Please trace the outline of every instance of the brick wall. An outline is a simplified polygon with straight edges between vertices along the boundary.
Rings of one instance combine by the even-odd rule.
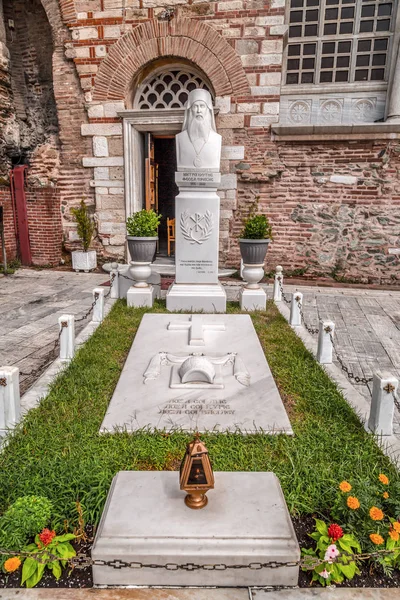
[[[30,188],[26,189],[29,236],[33,265],[45,265],[49,264],[58,265],[61,257],[62,243],[62,234],[60,204],[60,191],[55,188]],[[10,188],[0,186],[0,205],[3,206],[4,214],[6,249],[8,261],[15,259],[17,255],[17,244],[15,232],[13,211]]]

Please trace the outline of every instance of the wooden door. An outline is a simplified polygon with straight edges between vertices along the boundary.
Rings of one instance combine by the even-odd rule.
[[[151,133],[146,133],[146,139],[145,150],[146,154],[145,163],[145,206],[146,210],[152,209],[157,212],[158,210],[158,186],[157,181],[158,169],[154,159],[154,139]]]

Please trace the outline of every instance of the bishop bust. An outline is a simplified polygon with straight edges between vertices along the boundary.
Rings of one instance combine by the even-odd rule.
[[[211,95],[206,89],[194,89],[189,94],[185,114],[182,132],[176,136],[177,161],[177,167],[178,171],[206,170],[216,172],[220,171],[221,143],[222,138],[216,131]]]

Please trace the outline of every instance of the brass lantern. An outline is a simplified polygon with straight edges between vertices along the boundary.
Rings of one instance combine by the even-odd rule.
[[[214,488],[214,476],[207,448],[200,440],[197,434],[195,438],[187,447],[185,455],[182,461],[180,469],[180,489],[188,492],[185,498],[185,502],[188,507],[194,509],[200,509],[207,505],[208,499],[205,494],[209,490]]]

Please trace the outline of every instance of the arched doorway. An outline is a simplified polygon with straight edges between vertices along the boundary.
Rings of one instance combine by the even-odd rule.
[[[179,60],[161,59],[146,66],[133,80],[127,102],[133,109],[125,112],[124,119],[127,210],[128,215],[142,208],[152,209],[162,215],[159,231],[159,245],[158,250],[161,255],[167,254],[167,219],[175,218],[175,197],[178,192],[175,182],[176,161],[175,144],[175,136],[181,129],[185,105],[190,91],[196,88],[208,89],[214,99],[214,91],[207,77],[195,65],[184,59]]]

